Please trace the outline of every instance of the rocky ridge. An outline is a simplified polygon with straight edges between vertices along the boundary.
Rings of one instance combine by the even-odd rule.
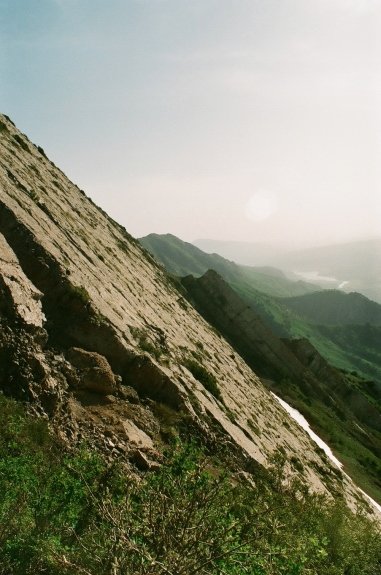
[[[330,464],[307,436],[277,403],[242,359],[219,334],[202,319],[163,270],[122,227],[104,213],[47,158],[43,150],[30,142],[6,116],[0,116],[0,388],[5,392],[30,403],[35,411],[49,418],[57,433],[69,443],[84,440],[112,457],[120,457],[143,468],[154,467],[160,459],[160,450],[165,440],[163,418],[185,421],[210,441],[223,443],[239,455],[246,471],[259,464],[266,466],[278,448],[301,462],[297,470],[290,465],[290,473],[300,474],[301,479],[317,491],[333,493],[343,492],[348,501],[352,503],[361,496],[349,480]],[[219,393],[213,393],[190,366],[195,364],[217,384]]]

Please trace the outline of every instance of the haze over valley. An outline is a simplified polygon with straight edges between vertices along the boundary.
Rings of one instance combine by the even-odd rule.
[[[347,292],[357,291],[376,301],[381,302],[381,237],[370,240],[361,240],[296,250],[288,250],[283,246],[272,246],[255,243],[233,242],[203,239],[197,240],[193,243],[207,253],[217,253],[238,263],[253,266],[275,266],[283,270],[290,278],[303,279],[327,289],[341,289]]]

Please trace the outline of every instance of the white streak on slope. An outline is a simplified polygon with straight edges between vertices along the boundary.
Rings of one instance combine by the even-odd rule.
[[[341,469],[343,468],[343,464],[333,455],[332,451],[328,445],[311,429],[309,423],[301,413],[287,403],[272,392],[271,393],[285,410],[308,434],[315,443],[325,452],[327,456],[335,465]],[[377,510],[381,513],[381,506],[367,494],[362,490],[356,486],[359,491],[364,495]],[[351,478],[345,473],[345,476],[352,482]]]

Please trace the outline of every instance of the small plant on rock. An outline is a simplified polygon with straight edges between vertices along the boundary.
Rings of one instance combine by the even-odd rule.
[[[222,396],[219,388],[217,384],[217,381],[214,375],[207,371],[205,367],[193,359],[188,358],[183,361],[183,364],[192,374],[215,398],[220,400]]]

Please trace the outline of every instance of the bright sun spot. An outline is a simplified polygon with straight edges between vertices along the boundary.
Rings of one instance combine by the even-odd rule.
[[[268,218],[277,211],[278,205],[277,197],[273,193],[266,190],[260,190],[252,195],[248,201],[245,207],[245,211],[246,217],[252,220],[257,222],[262,221]]]

